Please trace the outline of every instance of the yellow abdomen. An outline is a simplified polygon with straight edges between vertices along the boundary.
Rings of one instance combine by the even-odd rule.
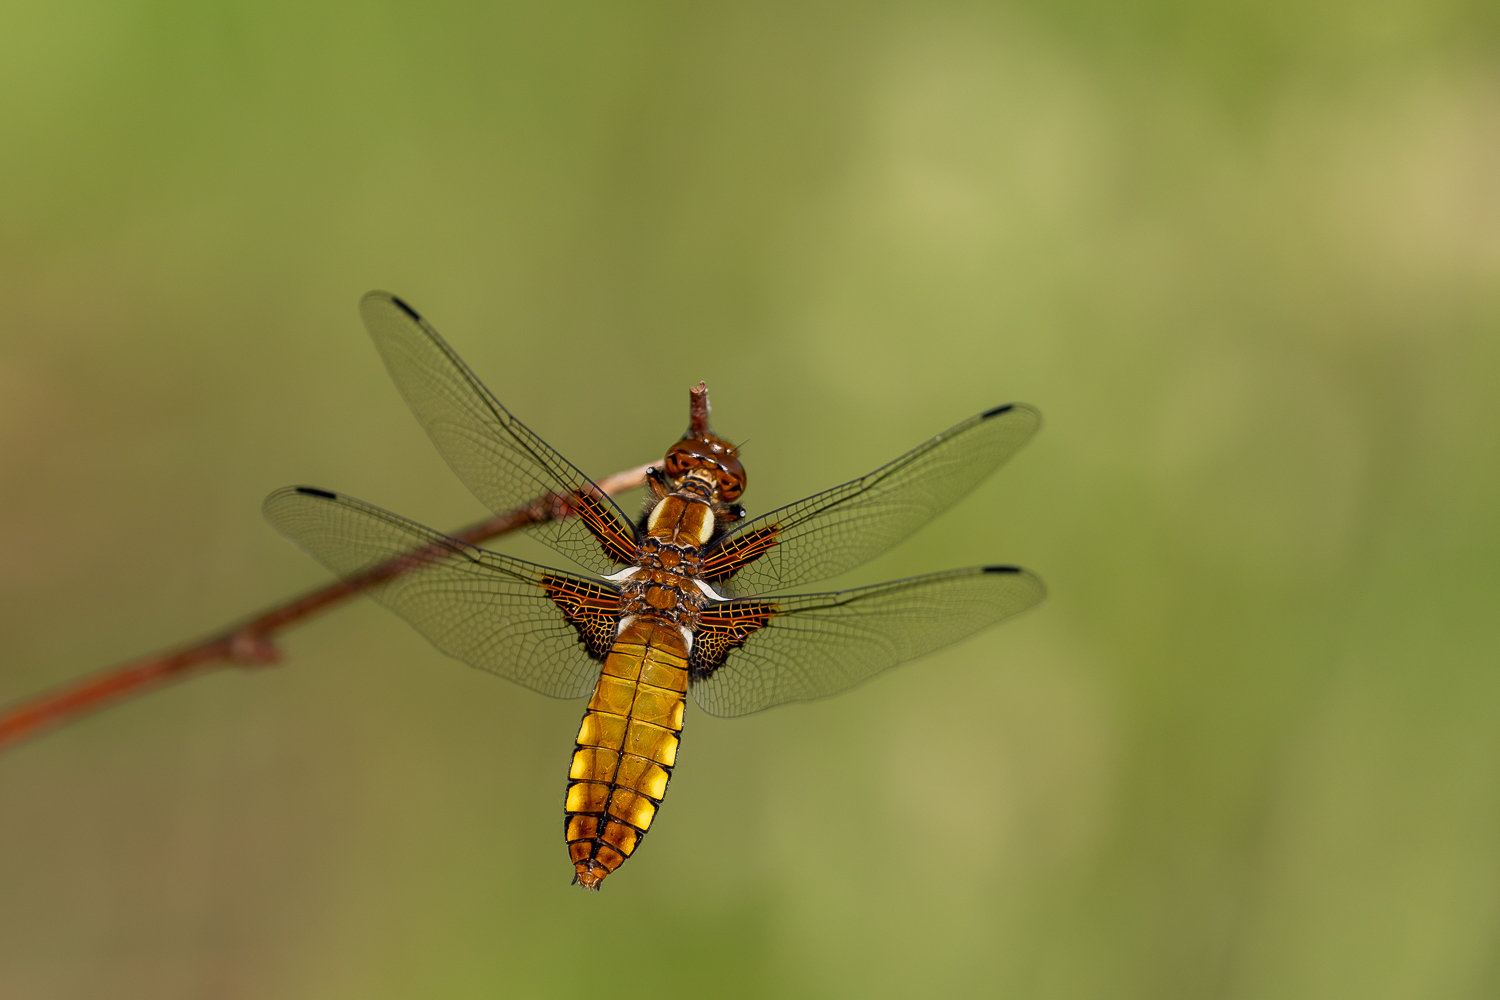
[[[566,800],[566,836],[578,883],[592,890],[630,855],[646,832],[663,797],[676,757],[688,683],[686,642],[681,632],[670,624],[638,619],[621,631],[608,654],[578,734]]]

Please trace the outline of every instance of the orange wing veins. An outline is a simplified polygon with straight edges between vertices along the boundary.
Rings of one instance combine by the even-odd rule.
[[[723,579],[738,571],[762,556],[779,542],[780,524],[772,524],[728,538],[703,560],[703,576],[710,581]]]
[[[568,505],[597,538],[606,556],[617,564],[628,565],[634,562],[637,554],[637,544],[635,539],[608,508],[597,499],[580,490],[573,490]]]

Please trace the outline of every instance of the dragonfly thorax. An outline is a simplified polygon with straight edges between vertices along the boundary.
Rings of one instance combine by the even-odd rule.
[[[648,516],[646,524],[648,537],[679,546],[702,547],[713,537],[715,526],[715,515],[712,507],[706,498],[701,498],[695,490],[685,490],[668,496],[659,501]]]

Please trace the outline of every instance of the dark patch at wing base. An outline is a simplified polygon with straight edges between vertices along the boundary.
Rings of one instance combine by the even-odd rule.
[[[580,641],[593,659],[602,660],[609,650],[615,637],[620,611],[619,593],[611,588],[582,581],[577,578],[546,574],[541,577],[540,585],[569,622],[578,632]]]
[[[751,635],[768,624],[778,612],[777,605],[769,602],[749,601],[732,601],[710,606],[701,612],[689,661],[690,678],[695,681],[706,679],[724,663],[730,652],[741,647]]]

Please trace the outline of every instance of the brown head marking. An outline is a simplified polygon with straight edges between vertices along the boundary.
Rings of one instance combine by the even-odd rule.
[[[742,494],[746,486],[745,470],[737,457],[737,450],[713,434],[709,432],[677,442],[670,447],[665,458],[665,470],[672,479],[679,480],[696,468],[712,474],[721,501],[733,501]]]

